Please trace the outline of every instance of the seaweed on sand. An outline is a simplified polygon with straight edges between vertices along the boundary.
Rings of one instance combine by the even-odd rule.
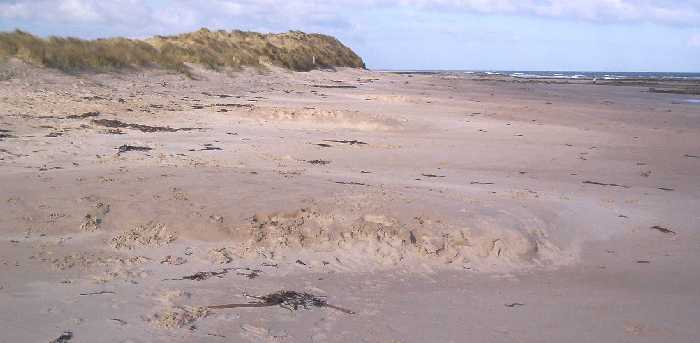
[[[279,306],[291,311],[296,311],[300,309],[308,309],[311,307],[325,307],[337,310],[347,314],[357,314],[354,311],[329,304],[323,296],[316,296],[305,292],[287,291],[284,290],[262,296],[250,296],[260,301],[243,304],[232,304],[208,306],[209,309],[227,309],[234,308],[257,307],[264,307]]]

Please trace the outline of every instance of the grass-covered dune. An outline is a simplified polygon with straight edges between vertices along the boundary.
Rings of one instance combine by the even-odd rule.
[[[273,65],[296,71],[307,71],[319,68],[334,67],[365,68],[364,63],[360,57],[336,39],[330,36],[319,34],[308,34],[297,31],[275,34],[267,34],[239,31],[211,31],[204,28],[199,31],[172,36],[157,36],[143,40],[116,38],[89,40],[56,37],[42,38],[18,30],[13,32],[0,32],[0,60],[13,57],[29,63],[62,70],[67,72],[88,71],[111,71],[130,68],[157,67],[187,72],[186,63],[200,64],[215,69],[226,67],[235,68]]]

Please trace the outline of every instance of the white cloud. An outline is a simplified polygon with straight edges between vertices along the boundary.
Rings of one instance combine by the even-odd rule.
[[[644,21],[667,24],[697,26],[700,22],[700,1],[696,0],[492,0],[437,0],[433,1],[421,0],[405,0],[401,1],[382,1],[386,3],[401,3],[405,5],[428,7],[448,7],[483,13],[519,14],[598,21]]]
[[[411,8],[416,10],[495,14],[522,15],[603,22],[650,22],[659,24],[696,27],[700,25],[700,0],[377,0],[287,0],[283,1],[265,0],[213,0],[207,1],[185,0],[170,0],[159,5],[155,2],[131,0],[0,0],[0,18],[28,23],[57,24],[94,24],[118,28],[121,33],[136,35],[189,31],[203,26],[222,28],[242,27],[259,30],[283,30],[289,28],[299,28],[329,32],[352,29],[351,18],[359,12],[364,10],[394,8]]]

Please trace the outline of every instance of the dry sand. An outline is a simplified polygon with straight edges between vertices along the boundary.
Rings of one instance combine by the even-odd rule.
[[[684,101],[694,96],[650,93],[648,87],[534,82],[473,76],[403,75],[346,69],[293,74],[285,71],[221,73],[197,69],[197,80],[161,71],[73,76],[12,62],[1,67],[0,100],[0,342],[652,342],[698,342],[700,309],[700,106]],[[355,314],[324,306],[292,311],[278,306],[207,310],[210,305],[248,302],[281,290],[308,292]]]

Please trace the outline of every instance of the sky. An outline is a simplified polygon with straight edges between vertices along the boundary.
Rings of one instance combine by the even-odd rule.
[[[534,70],[621,71],[651,71],[700,72],[700,0],[385,0],[212,0],[208,1],[184,0],[0,0],[0,31],[19,29],[43,36],[55,35],[88,38],[119,36],[138,38],[194,31],[202,27],[228,30],[237,29],[264,32],[280,32],[295,30],[333,35],[357,52],[371,69]]]

